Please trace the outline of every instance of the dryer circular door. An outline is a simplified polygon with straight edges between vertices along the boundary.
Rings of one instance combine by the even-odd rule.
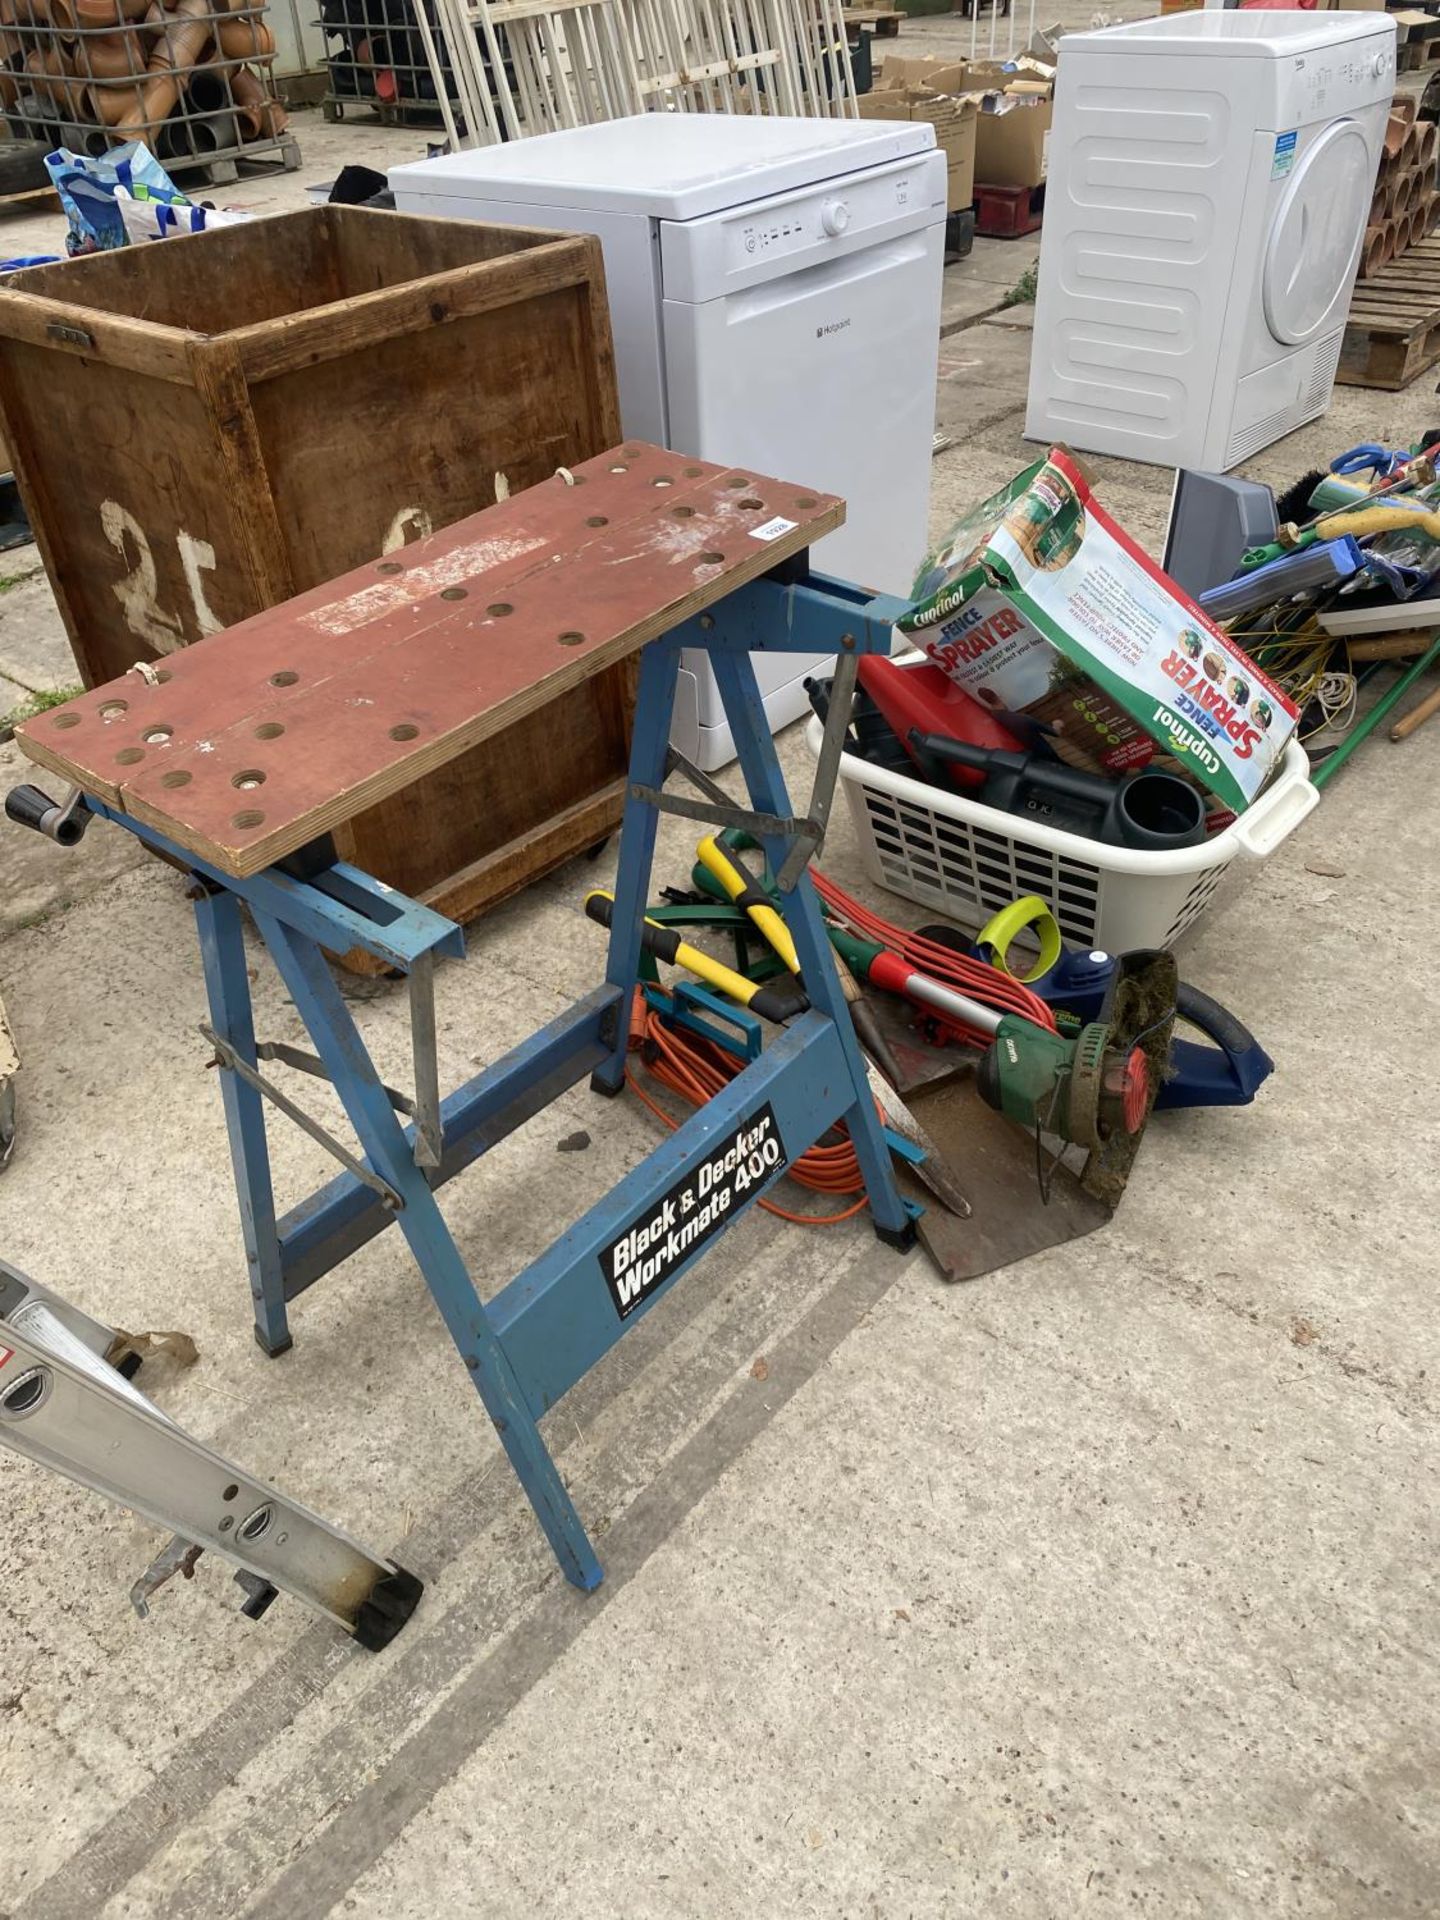
[[[1272,335],[1284,344],[1299,345],[1311,339],[1346,286],[1359,258],[1376,167],[1357,123],[1342,119],[1325,128],[1306,148],[1285,189],[1273,220],[1262,272],[1263,313]]]

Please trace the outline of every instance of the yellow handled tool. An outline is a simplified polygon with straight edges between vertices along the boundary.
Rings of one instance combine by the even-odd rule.
[[[641,947],[661,960],[683,967],[761,1017],[780,1022],[808,1009],[809,1002],[797,980],[785,979],[757,984],[682,939],[677,931],[647,916],[641,925]],[[914,1168],[919,1177],[943,1205],[960,1217],[968,1217],[972,1208],[950,1173],[940,1153],[903,1101],[869,1060],[864,1061],[868,1084],[879,1105],[886,1124],[912,1142],[925,1157]],[[593,920],[609,928],[613,917],[613,895],[600,888],[587,895],[584,912]]]
[[[743,910],[790,972],[798,976],[800,969],[797,951],[783,918],[764,889],[720,844],[713,835],[700,840],[697,850],[698,861],[718,882],[731,902]]]
[[[642,924],[641,938],[643,949],[662,961],[681,967],[761,1017],[780,1023],[807,1009],[809,1002],[795,982],[783,979],[758,984],[682,939],[677,931],[647,917]],[[585,903],[586,916],[608,928],[612,924],[614,900],[609,891],[598,889],[588,894]]]
[[[739,861],[712,835],[698,843],[697,861],[721,887],[732,904],[742,910],[790,972],[799,980],[800,966],[793,940],[770,895]],[[833,959],[858,1040],[893,1086],[899,1084],[903,1075],[856,978],[838,947],[832,942]]]
[[[1351,508],[1347,507],[1328,514],[1313,524],[1318,539],[1327,540],[1346,535],[1362,538],[1378,533],[1401,532],[1418,532],[1431,541],[1440,542],[1440,513],[1396,504],[1387,504],[1382,498]]]

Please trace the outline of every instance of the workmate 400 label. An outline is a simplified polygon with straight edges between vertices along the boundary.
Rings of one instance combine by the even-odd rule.
[[[720,1142],[707,1157],[642,1214],[600,1254],[602,1269],[618,1315],[624,1320],[785,1165],[787,1157],[773,1111],[767,1102]]]

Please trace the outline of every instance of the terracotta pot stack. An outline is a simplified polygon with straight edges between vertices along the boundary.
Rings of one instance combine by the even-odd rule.
[[[274,138],[286,125],[286,113],[273,94],[270,71],[275,47],[262,0],[0,0],[0,106],[13,135],[82,144],[92,153],[125,141],[143,140],[163,159],[201,158],[244,142]]]
[[[1423,238],[1432,230],[1440,213],[1440,194],[1436,190],[1437,160],[1440,156],[1440,128],[1433,122],[1415,120],[1415,97],[1397,94],[1387,122],[1383,153],[1365,235],[1360,278],[1369,278]]]

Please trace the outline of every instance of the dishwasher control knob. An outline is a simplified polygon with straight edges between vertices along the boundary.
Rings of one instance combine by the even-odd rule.
[[[836,237],[844,233],[850,224],[850,210],[847,203],[842,200],[834,199],[824,203],[821,210],[821,225],[826,235]]]

